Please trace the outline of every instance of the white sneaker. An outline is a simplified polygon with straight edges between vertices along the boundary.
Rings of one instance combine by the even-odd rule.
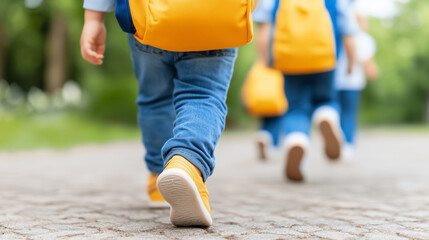
[[[348,162],[353,162],[355,155],[355,147],[351,144],[345,143],[342,149],[341,158],[343,161]]]
[[[258,159],[262,161],[267,161],[269,157],[270,153],[269,154],[272,144],[272,138],[269,132],[261,130],[262,131],[259,131],[256,143],[257,143]]]
[[[325,152],[329,159],[336,160],[340,158],[341,154],[342,138],[339,121],[339,116],[337,112],[334,108],[327,106],[323,106],[316,110],[314,114],[314,120],[318,127],[321,133],[324,140],[325,148]]]
[[[309,140],[308,136],[302,133],[298,132],[293,132],[295,133],[288,134],[285,140],[286,150],[286,158],[285,175],[289,180],[296,181],[304,181],[304,176],[302,172],[301,164],[305,154],[306,150],[309,145]]]

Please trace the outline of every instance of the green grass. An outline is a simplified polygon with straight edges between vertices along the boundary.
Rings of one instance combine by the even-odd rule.
[[[135,140],[139,139],[140,135],[137,125],[133,126],[118,124],[100,122],[75,113],[61,114],[55,114],[36,115],[30,116],[26,115],[22,116],[18,116],[4,115],[0,116],[0,150],[14,151],[26,149],[45,148],[52,148],[61,149],[80,144],[97,143],[103,143],[121,140]]]
[[[398,124],[394,125],[390,124],[386,124],[382,125],[364,125],[359,128],[364,131],[379,132],[388,132],[401,134],[408,133],[414,134],[418,133],[427,134],[429,133],[429,125],[417,124]]]
[[[46,148],[63,149],[77,145],[95,143],[104,143],[123,140],[139,140],[140,134],[137,125],[127,125],[123,124],[102,122],[77,113],[54,113],[56,114],[32,115],[0,115],[0,151],[14,151],[41,148]],[[403,134],[407,133],[416,134],[416,133],[429,134],[429,125],[365,125],[360,127],[360,131],[381,132],[388,132],[396,134]],[[242,128],[228,128],[226,134],[231,135],[255,132],[257,128],[255,124],[251,124]]]

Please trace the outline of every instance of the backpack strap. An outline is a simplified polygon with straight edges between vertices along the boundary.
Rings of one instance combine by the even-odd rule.
[[[116,6],[115,15],[120,26],[123,31],[125,32],[134,34],[136,31],[131,14],[129,2],[129,0],[117,0],[116,2]]]
[[[272,14],[272,23],[274,24],[276,20],[276,17],[280,2],[280,0],[275,0],[275,2]]]
[[[275,0],[272,15],[272,21],[271,25],[269,41],[268,52],[268,65],[272,67],[274,62],[273,49],[274,34],[275,30],[276,20],[277,14],[281,0]]]

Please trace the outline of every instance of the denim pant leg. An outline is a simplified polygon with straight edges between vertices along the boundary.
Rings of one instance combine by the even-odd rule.
[[[180,155],[184,157],[194,164],[202,173],[204,181],[211,175],[215,166],[214,153],[215,147],[225,126],[225,120],[227,112],[226,97],[237,53],[237,49],[227,49],[223,50],[217,50],[197,52],[176,53],[176,63],[177,75],[174,81],[174,105],[177,116],[174,126],[174,137],[165,144],[162,150],[163,155],[166,163],[173,155]]]
[[[140,129],[142,133],[142,140],[146,150],[145,161],[148,168],[152,173],[157,174],[161,173],[164,167],[161,152],[162,147],[169,138],[173,137],[173,123],[176,118],[172,100],[173,90],[173,80],[175,73],[173,62],[173,54],[166,51],[154,48],[140,43],[131,35],[129,35],[129,41],[134,71],[136,77],[138,81],[138,96],[137,100],[138,110],[138,121]]]
[[[306,75],[289,75],[285,77],[285,92],[289,103],[289,107],[288,112],[284,115],[283,120],[283,127],[287,135],[294,132],[300,132],[306,134],[308,137],[310,134],[311,122],[312,108],[313,110],[312,101],[312,85],[310,80],[306,79]]]
[[[312,98],[314,109],[315,110],[320,107],[324,106],[328,106],[338,110],[337,96],[337,92],[335,86],[334,71],[329,71],[323,73],[313,74],[311,75],[312,87]]]
[[[339,100],[341,111],[340,119],[341,123],[341,127],[344,133],[346,140],[346,142],[350,144],[354,144],[355,134],[357,127],[357,119],[359,108],[360,94],[360,90],[340,90],[338,96],[339,96]]]
[[[282,121],[284,117],[282,114],[282,116],[270,117],[263,117],[261,120],[261,130],[263,130],[269,133],[271,137],[273,146],[277,147],[280,144],[280,140],[284,132],[282,124]]]

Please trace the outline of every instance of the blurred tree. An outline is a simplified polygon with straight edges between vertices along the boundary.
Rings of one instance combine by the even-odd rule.
[[[32,86],[36,86],[41,87],[43,82],[44,49],[43,47],[45,27],[47,22],[41,10],[33,10],[25,8],[23,1],[3,0],[0,3],[0,21],[3,27],[3,32],[0,37],[2,43],[4,48],[3,54],[2,73],[2,77],[8,81],[17,84],[27,90]]]
[[[48,92],[52,93],[62,87],[66,81],[67,73],[67,35],[66,22],[63,16],[59,13],[54,13],[51,20],[48,35],[48,39],[46,48],[47,52],[47,60],[45,74],[45,88]]]
[[[421,123],[428,120],[425,116],[428,111],[429,78],[429,46],[427,43],[429,39],[429,2],[425,0],[411,0],[406,4],[402,4],[400,15],[394,19],[384,20],[371,20],[370,32],[375,38],[378,44],[378,50],[376,58],[382,72],[379,80],[369,84],[368,88],[364,91],[362,100],[362,119],[364,123]]]
[[[7,44],[7,40],[5,31],[3,26],[3,22],[1,18],[0,19],[0,80],[4,78],[4,56],[5,48]]]

